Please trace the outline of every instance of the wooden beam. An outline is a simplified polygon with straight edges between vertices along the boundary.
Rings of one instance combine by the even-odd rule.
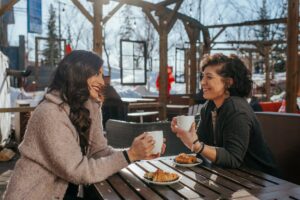
[[[121,3],[117,3],[119,4],[111,10],[103,19],[103,24],[105,24],[118,10],[125,4]]]
[[[30,112],[34,110],[36,108],[34,107],[11,107],[9,108],[0,108],[0,113],[5,113],[10,112],[8,113],[17,112]]]
[[[79,9],[84,16],[93,24],[93,16],[90,15],[90,14],[81,3],[77,0],[71,0],[75,6]]]
[[[227,27],[222,27],[220,31],[211,39],[211,43],[213,43],[217,38],[226,28]]]
[[[275,44],[282,44],[288,42],[284,40],[271,40],[265,41],[257,40],[253,40],[251,41],[226,41],[214,42],[214,44],[249,44],[253,45],[258,44],[266,45]]]
[[[238,23],[221,24],[213,25],[208,25],[205,27],[210,28],[214,28],[231,27],[247,26],[260,25],[265,25],[279,23],[287,23],[287,18],[279,18],[275,19],[270,19],[260,20],[246,21]]]
[[[213,48],[210,50],[215,51],[213,50],[218,51],[249,51],[250,53],[250,51],[254,52],[259,51],[255,48]]]
[[[164,6],[165,7],[169,5],[177,2],[181,0],[166,0],[161,2],[160,2],[155,5],[160,6]]]
[[[177,17],[175,16],[181,5],[183,1],[184,0],[177,0],[176,3],[175,7],[172,11],[172,12],[168,14],[167,23],[168,21],[168,32],[170,32],[170,31],[174,25],[177,19]]]
[[[3,5],[0,9],[0,16],[1,16],[7,11],[11,10],[12,8],[19,0],[10,0],[7,4]]]
[[[293,113],[297,112],[297,104],[296,100],[297,96],[298,84],[299,79],[298,74],[299,67],[298,66],[298,34],[299,26],[298,28],[299,10],[299,0],[288,0],[288,10],[287,33],[287,62],[286,67],[287,65],[286,80],[286,112]]]

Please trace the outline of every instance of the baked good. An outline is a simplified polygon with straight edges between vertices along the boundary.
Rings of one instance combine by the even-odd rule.
[[[169,182],[177,180],[179,178],[178,174],[174,173],[172,173],[166,172],[160,169],[158,169],[154,172],[149,172],[145,173],[144,177],[155,182]]]
[[[197,160],[196,156],[188,155],[184,153],[183,153],[179,154],[179,155],[175,157],[175,161],[178,163],[183,164],[192,164],[197,162]]]

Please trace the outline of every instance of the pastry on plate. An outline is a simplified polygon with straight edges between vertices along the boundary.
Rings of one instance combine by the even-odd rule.
[[[169,182],[177,180],[179,178],[178,174],[174,173],[172,173],[166,172],[160,169],[158,169],[154,172],[146,172],[144,176],[146,178],[152,181],[157,182]]]
[[[188,155],[184,153],[183,153],[179,154],[179,155],[175,157],[175,161],[178,163],[183,164],[192,164],[197,162],[197,157],[192,155]]]

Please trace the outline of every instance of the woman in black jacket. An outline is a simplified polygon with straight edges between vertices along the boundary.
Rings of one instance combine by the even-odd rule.
[[[205,56],[201,63],[202,67],[201,86],[203,93],[203,97],[208,100],[201,111],[201,119],[200,124],[192,126],[189,132],[186,132],[177,126],[176,118],[173,119],[171,125],[172,130],[192,152],[200,154],[207,159],[218,165],[233,168],[244,166],[277,175],[277,172],[272,155],[264,140],[260,125],[252,109],[245,98],[250,94],[252,87],[252,81],[250,78],[250,74],[243,62],[236,55],[227,56],[219,54]]]

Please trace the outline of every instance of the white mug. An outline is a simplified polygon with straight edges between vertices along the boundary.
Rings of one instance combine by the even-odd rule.
[[[163,143],[163,131],[161,130],[157,130],[159,131],[151,131],[147,133],[152,136],[154,141],[155,141],[153,151],[152,149],[152,154],[156,154],[161,152],[162,147]]]
[[[176,119],[177,119],[177,123],[178,127],[179,127],[185,131],[189,131],[192,125],[195,120],[194,116],[188,116],[180,115],[182,116],[177,116]]]

